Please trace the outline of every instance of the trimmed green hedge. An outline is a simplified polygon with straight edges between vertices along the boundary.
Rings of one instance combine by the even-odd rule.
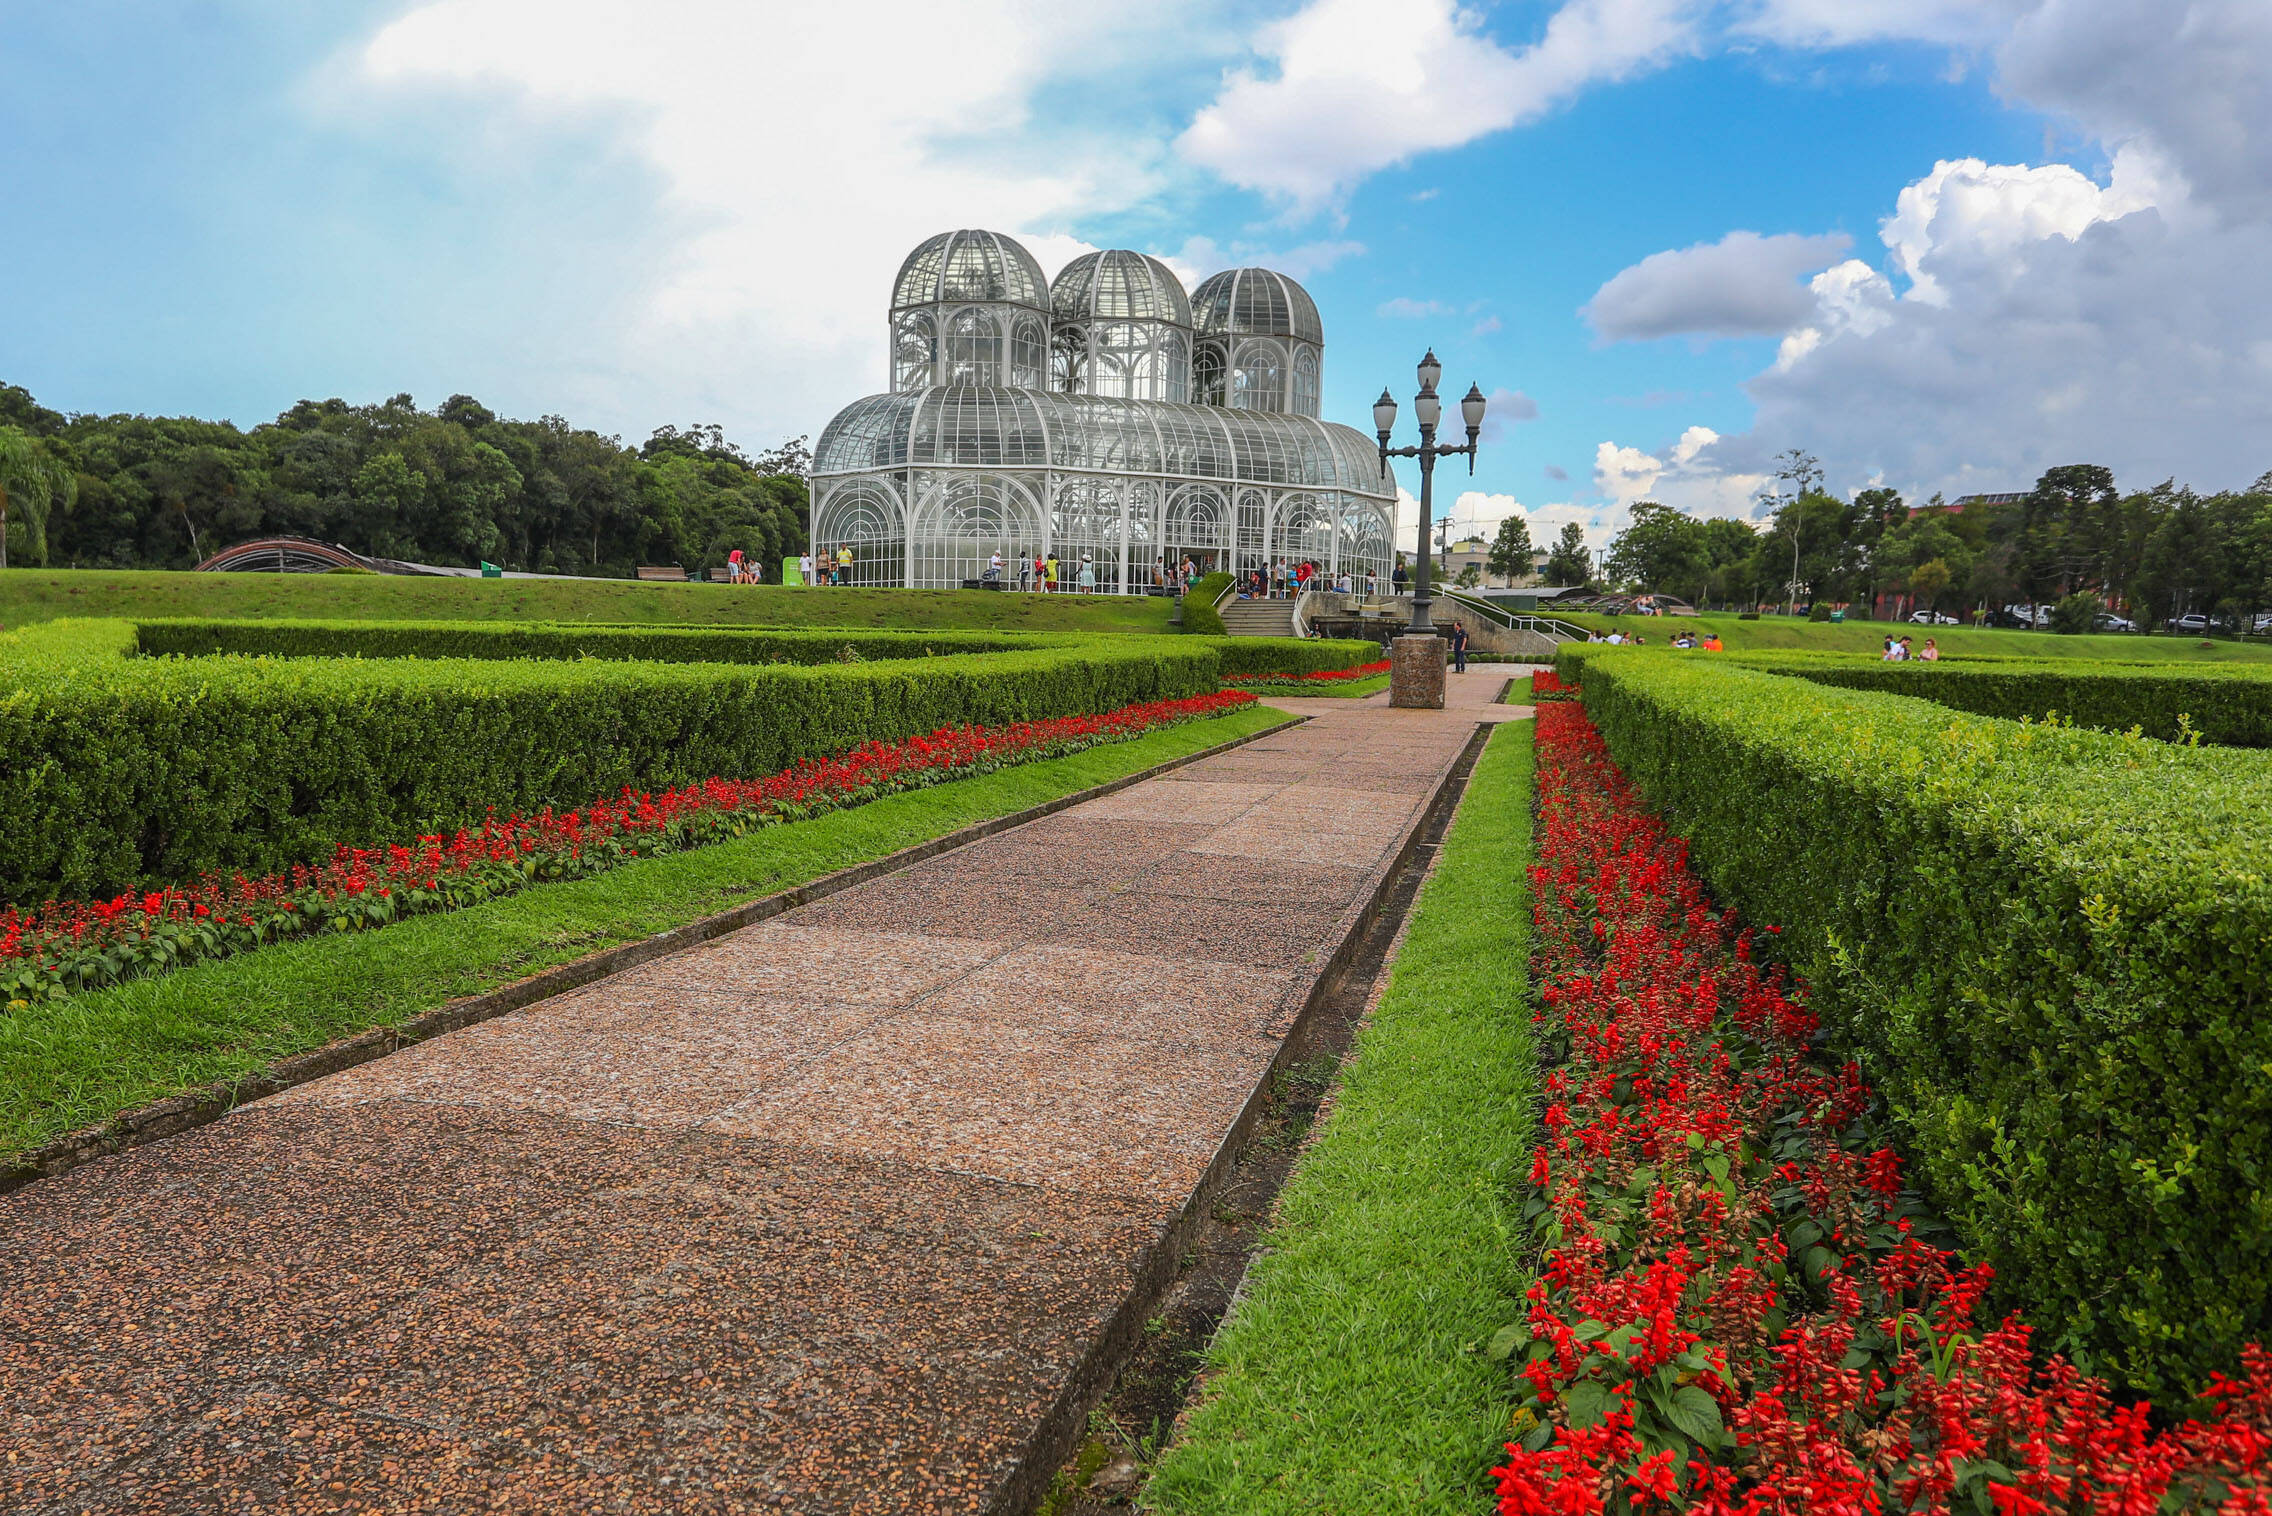
[[[2232,1364],[2243,1341],[2272,1339],[2272,771],[2265,755],[1990,719],[1899,696],[1831,688],[1687,654],[1569,646],[1558,659],[1627,775],[1680,836],[1717,892],[1753,919],[1774,923],[1835,1036],[1858,1055],[1893,1107],[1924,1186],[2053,1345],[2133,1385],[2168,1395]]]
[[[254,655],[327,658],[609,659],[635,661],[815,664],[1040,649],[1065,640],[1043,636],[960,631],[882,631],[862,628],[780,629],[713,627],[659,627],[557,623],[373,621],[236,621],[161,619],[135,623],[137,651],[150,656]]]
[[[1227,636],[1227,628],[1214,604],[1233,581],[1228,572],[1217,572],[1202,576],[1189,587],[1184,600],[1183,627],[1186,634]]]
[[[1839,655],[1766,653],[1739,655],[1732,661],[1826,685],[1909,695],[1975,714],[2010,719],[2041,719],[2052,714],[2082,726],[2117,732],[2137,728],[2150,737],[2174,741],[2190,730],[2212,744],[2253,747],[2272,746],[2272,670],[2250,665],[2097,664],[2071,660],[1950,660],[1894,663]]]
[[[1105,712],[1134,702],[1199,694],[1217,687],[1221,659],[1205,641],[1125,636],[1069,640],[1041,650],[811,666],[656,662],[440,659],[117,658],[121,623],[56,623],[0,641],[9,678],[0,703],[0,898],[23,902],[58,894],[91,897],[221,870],[265,871],[327,858],[337,846],[376,846],[479,821],[486,811],[577,805],[624,786],[652,789],[718,775],[755,777],[873,739],[889,741],[947,726]]]
[[[1362,640],[1252,637],[1207,638],[1207,644],[1219,653],[1221,677],[1247,677],[1276,673],[1300,674],[1345,670],[1380,660],[1379,644]]]

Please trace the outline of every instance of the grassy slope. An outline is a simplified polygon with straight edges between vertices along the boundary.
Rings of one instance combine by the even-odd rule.
[[[15,1151],[171,1093],[259,1070],[277,1059],[370,1027],[394,1024],[460,996],[489,989],[604,948],[640,939],[812,878],[1273,725],[1282,714],[1252,706],[1242,712],[1047,761],[885,798],[872,804],[578,881],[541,886],[464,911],[415,919],[371,933],[282,946],[0,1018],[0,1153]]]
[[[2092,658],[2127,661],[2200,660],[2228,662],[2272,660],[2272,644],[2243,644],[2231,641],[2157,635],[2115,634],[2058,635],[2047,632],[1961,627],[1931,627],[1883,622],[1814,623],[1776,615],[1744,622],[1731,615],[1672,618],[1572,614],[1556,618],[1592,628],[1643,632],[1652,646],[1682,630],[1718,630],[1728,650],[1797,649],[1876,654],[1887,634],[1910,636],[1916,648],[1930,635],[1945,655],[2014,658]]]
[[[0,630],[67,616],[366,619],[500,619],[662,624],[889,626],[1112,632],[1165,632],[1170,602],[1157,597],[930,590],[856,590],[590,580],[486,580],[393,576],[12,569],[0,575]]]
[[[1532,774],[1531,723],[1498,726],[1416,910],[1387,991],[1342,1077],[1332,1113],[1285,1190],[1267,1249],[1253,1260],[1239,1305],[1212,1347],[1205,1390],[1182,1435],[1163,1455],[1145,1497],[1161,1510],[1180,1513],[1479,1513],[1509,1406],[1505,1367],[1468,1348],[1514,1318],[1522,1278],[1506,1206],[1534,1141],[1535,1076],[1526,987]]]

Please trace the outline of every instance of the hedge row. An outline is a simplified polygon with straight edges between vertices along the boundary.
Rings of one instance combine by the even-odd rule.
[[[1219,655],[1221,677],[1251,677],[1276,673],[1299,674],[1347,670],[1379,660],[1379,644],[1363,640],[1248,637],[1225,637],[1204,639]]]
[[[1227,628],[1216,606],[1216,602],[1233,581],[1229,573],[1219,571],[1203,575],[1188,588],[1184,599],[1183,626],[1186,634],[1228,636]]]
[[[1559,659],[1628,776],[1682,837],[1718,894],[1753,919],[1774,923],[1827,1020],[1888,1097],[1930,1194],[1973,1248],[1994,1262],[2008,1298],[2090,1367],[2164,1395],[2234,1364],[2241,1342],[2272,1336],[2272,768],[2265,755],[1988,719],[1897,696],[1830,687],[1680,654],[1570,646]]]
[[[0,694],[0,898],[24,903],[59,894],[91,898],[216,870],[270,871],[329,856],[338,845],[366,846],[479,821],[486,812],[586,803],[595,794],[773,772],[797,761],[952,726],[1093,713],[1215,689],[1222,660],[1205,641],[1127,636],[1074,639],[1044,650],[821,665],[444,659],[138,659],[98,656],[118,643],[117,624],[55,624],[0,647],[9,674]]]
[[[960,631],[898,631],[857,628],[787,629],[683,626],[663,627],[561,623],[157,619],[135,623],[136,651],[149,656],[241,655],[316,658],[597,659],[755,664],[814,664],[930,657],[948,654],[1036,650],[1065,641],[1060,637]]]
[[[2007,719],[2059,717],[2081,726],[2119,732],[2137,728],[2149,737],[2175,741],[2190,731],[2212,744],[2253,747],[2272,746],[2272,667],[2099,664],[2069,660],[1951,660],[1897,663],[1828,654],[1761,653],[1740,655],[1731,661],[1836,687],[1909,695],[1976,714]]]

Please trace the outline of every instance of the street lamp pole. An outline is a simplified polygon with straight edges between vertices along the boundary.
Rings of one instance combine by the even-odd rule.
[[[1442,652],[1431,621],[1433,546],[1430,540],[1432,508],[1432,471],[1437,457],[1466,454],[1471,475],[1487,401],[1476,383],[1460,401],[1468,441],[1463,445],[1439,444],[1436,439],[1442,404],[1436,388],[1442,369],[1431,348],[1416,369],[1421,388],[1413,401],[1422,439],[1417,447],[1390,448],[1389,443],[1398,407],[1386,387],[1373,409],[1379,441],[1380,466],[1386,478],[1390,457],[1415,457],[1421,470],[1414,604],[1407,638],[1427,638],[1429,646],[1414,645],[1394,660],[1391,705],[1442,707]],[[1400,681],[1408,666],[1416,670],[1424,657],[1435,658],[1433,679],[1415,674]]]

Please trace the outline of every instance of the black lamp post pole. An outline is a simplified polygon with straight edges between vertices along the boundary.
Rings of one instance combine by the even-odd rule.
[[[1430,536],[1432,528],[1432,472],[1436,458],[1466,454],[1472,475],[1486,400],[1475,383],[1460,403],[1467,436],[1465,445],[1441,445],[1436,440],[1442,404],[1435,387],[1442,368],[1431,349],[1417,367],[1421,388],[1415,399],[1415,415],[1422,439],[1417,447],[1392,448],[1388,446],[1397,406],[1386,389],[1374,407],[1382,472],[1386,475],[1390,457],[1417,457],[1421,473],[1419,532],[1416,545],[1415,601],[1409,631],[1415,635],[1432,635],[1432,573],[1434,553]]]

